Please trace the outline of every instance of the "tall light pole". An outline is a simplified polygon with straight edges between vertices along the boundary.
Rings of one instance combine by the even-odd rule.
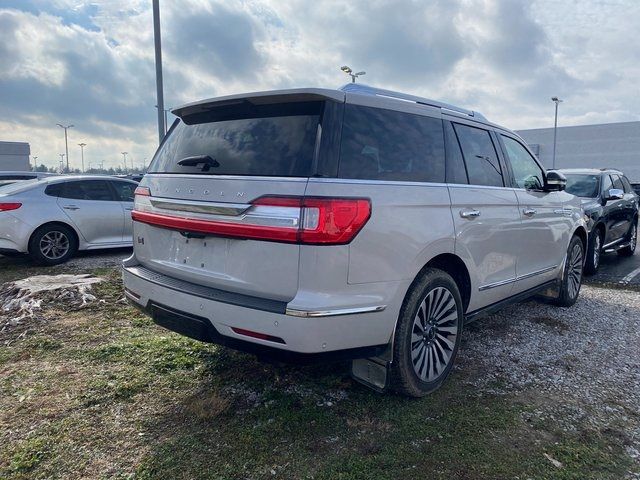
[[[164,135],[166,135],[168,128],[168,112],[172,109],[170,108],[168,109],[164,109]],[[155,108],[158,109],[158,105],[155,105]]]
[[[32,157],[33,159],[33,163],[34,161],[33,167],[33,171],[36,171],[37,167],[37,160],[38,156],[34,156]]]
[[[60,155],[59,153],[60,159],[60,173],[62,173],[64,168],[64,161],[65,155],[66,154],[62,153]]]
[[[85,171],[84,166],[84,147],[88,144],[84,143],[80,143],[78,144],[81,148],[81,153],[82,169],[82,173],[86,172]]]
[[[159,142],[161,142],[164,136],[166,130],[165,123],[163,89],[162,62],[161,43],[160,15],[159,4],[159,0],[153,0],[152,4],[153,10],[154,37],[155,49],[156,84],[157,90],[157,100],[158,128]]]
[[[360,76],[364,75],[367,73],[365,71],[361,71],[356,73],[353,73],[353,71],[350,67],[346,66],[342,66],[341,69],[342,71],[351,77],[352,81],[352,83],[355,83],[357,78]]]
[[[551,99],[555,104],[555,109],[554,130],[553,149],[552,164],[552,168],[555,169],[556,163],[556,150],[557,130],[558,108],[559,103],[564,101],[556,97],[552,97]]]
[[[65,147],[66,163],[67,171],[69,171],[69,164],[68,145],[68,141],[67,130],[74,127],[74,125],[63,126],[62,124],[58,123],[57,125],[62,128],[64,129],[65,135]]]
[[[124,170],[126,174],[127,170],[126,155],[129,153],[125,151],[126,152],[121,152],[121,153],[123,156]]]

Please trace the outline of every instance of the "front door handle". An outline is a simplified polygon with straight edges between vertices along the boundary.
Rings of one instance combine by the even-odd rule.
[[[535,215],[537,212],[537,210],[532,208],[526,208],[523,210],[523,214],[530,217],[531,216]]]
[[[479,217],[481,213],[479,210],[461,210],[459,215],[463,218],[468,218],[466,219]]]
[[[65,209],[70,210],[77,210],[81,207],[78,207],[74,205],[67,205],[62,207]]]

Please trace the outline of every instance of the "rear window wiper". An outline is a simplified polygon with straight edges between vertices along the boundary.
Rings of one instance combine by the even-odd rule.
[[[208,155],[198,155],[196,156],[192,156],[186,157],[177,162],[178,165],[183,166],[195,166],[202,165],[201,171],[205,172],[209,171],[211,167],[215,168],[220,166],[220,163],[215,159]]]

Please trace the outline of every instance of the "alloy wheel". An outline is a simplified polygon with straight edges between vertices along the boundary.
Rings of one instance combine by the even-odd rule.
[[[446,287],[437,287],[429,291],[421,303],[415,316],[412,328],[411,343],[411,358],[415,374],[423,381],[431,382],[438,378],[446,369],[452,358],[458,332],[458,309],[453,295]]]
[[[70,246],[69,238],[62,232],[58,231],[49,231],[41,239],[39,243],[39,248],[42,255],[49,260],[57,260],[63,257],[68,253]]]
[[[597,233],[594,239],[593,258],[593,268],[596,270],[599,264],[599,260],[601,251],[601,242],[600,235],[598,234]]]
[[[582,248],[579,244],[575,244],[569,257],[568,272],[568,292],[571,298],[577,297],[581,284],[583,265],[583,261]]]

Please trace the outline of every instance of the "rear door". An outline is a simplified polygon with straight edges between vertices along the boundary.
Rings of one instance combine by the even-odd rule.
[[[259,101],[250,99],[214,106],[193,113],[179,112],[184,117],[174,125],[155,156],[140,186],[149,188],[149,196],[136,196],[133,231],[135,254],[141,265],[170,276],[212,287],[260,297],[288,301],[294,297],[297,290],[300,246],[296,244],[237,237],[234,232],[263,232],[273,227],[280,232],[297,231],[301,213],[290,197],[303,197],[316,157],[316,147],[320,134],[320,121],[324,108],[323,101],[293,101],[286,98],[272,99],[261,97]],[[213,226],[218,233],[210,234],[199,231]]]
[[[528,290],[556,277],[558,268],[564,259],[572,225],[569,207],[565,211],[564,204],[570,197],[566,192],[543,192],[544,178],[543,170],[519,139],[513,136],[500,133],[499,137],[506,159],[509,163],[519,207],[519,216],[521,220],[518,243],[520,247],[516,268],[517,281],[515,288],[516,292]]]
[[[76,180],[65,182],[57,200],[58,204],[83,236],[87,243],[94,245],[103,245],[118,244],[122,242],[122,235],[124,214],[119,200],[115,198],[114,192],[110,187],[107,180]]]
[[[468,310],[472,311],[507,298],[512,294],[516,276],[516,264],[521,247],[518,243],[520,220],[517,198],[513,188],[506,185],[502,166],[499,160],[495,144],[489,131],[471,124],[466,124],[456,122],[453,126],[463,157],[469,184],[449,184],[452,214],[456,235],[456,253],[472,266],[471,271],[473,292]]]
[[[132,221],[131,214],[134,204],[134,193],[137,186],[137,183],[121,180],[111,180],[110,183],[114,190],[117,198],[119,201],[123,211],[123,225],[122,240],[125,242],[132,242]]]
[[[624,199],[613,199],[609,200],[604,200],[603,213],[607,230],[604,242],[604,247],[612,246],[619,241],[625,232],[624,227],[625,222],[623,210],[624,208]],[[610,190],[616,188],[612,176],[608,174],[604,174],[602,180],[602,191],[603,199],[606,199]]]
[[[619,231],[618,235],[625,238],[628,233],[634,217],[635,209],[635,196],[629,187],[625,185],[621,176],[616,174],[612,174],[614,188],[622,190],[624,192],[624,196],[619,205],[620,217]]]

